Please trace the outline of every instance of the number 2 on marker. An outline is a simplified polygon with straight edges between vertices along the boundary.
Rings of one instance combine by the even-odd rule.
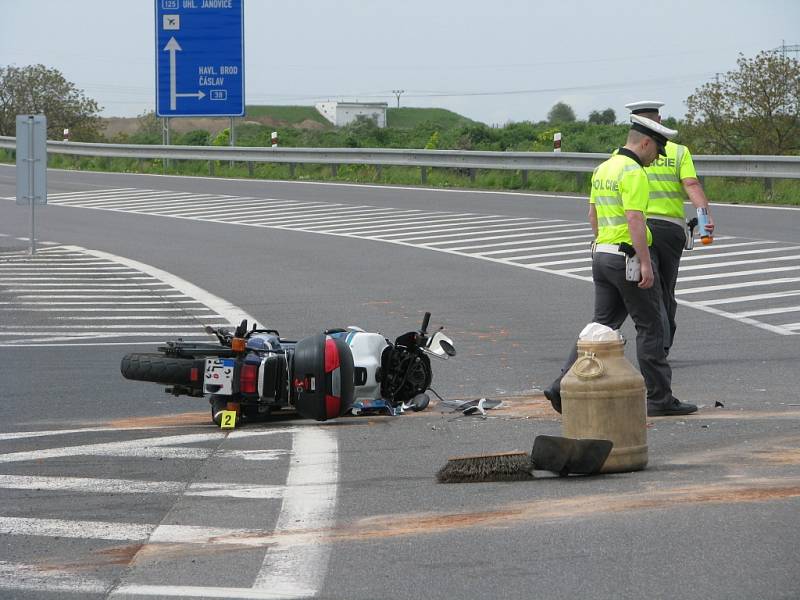
[[[235,428],[236,420],[236,411],[222,411],[220,427],[224,429],[228,428],[231,429]]]

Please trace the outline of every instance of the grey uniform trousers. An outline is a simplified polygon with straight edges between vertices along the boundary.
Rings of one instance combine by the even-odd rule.
[[[686,239],[684,228],[674,223],[657,219],[647,219],[647,225],[652,234],[652,244],[650,251],[654,267],[657,271],[660,279],[662,296],[662,318],[665,334],[665,348],[668,354],[673,343],[676,330],[676,317],[677,303],[675,297],[675,291],[678,274],[679,265]]]
[[[648,289],[640,289],[636,283],[625,280],[625,258],[619,254],[594,253],[592,266],[595,294],[594,321],[618,330],[629,314],[637,327],[636,346],[638,364],[646,385],[648,406],[655,408],[664,407],[673,401],[671,385],[672,371],[665,354],[660,281],[656,272],[654,285]],[[550,387],[560,394],[561,380],[577,358],[577,346],[575,345],[559,376]]]

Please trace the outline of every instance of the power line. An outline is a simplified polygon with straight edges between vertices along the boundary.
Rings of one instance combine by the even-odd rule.
[[[800,44],[796,44],[786,45],[785,40],[782,40],[782,45],[772,50],[774,51],[783,53],[784,58],[788,52],[794,53],[796,56],[800,56]]]

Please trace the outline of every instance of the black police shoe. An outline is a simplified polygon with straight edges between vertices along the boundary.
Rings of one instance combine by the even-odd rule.
[[[553,408],[557,413],[562,414],[561,397],[559,392],[552,388],[547,388],[543,390],[545,396],[550,402]]]
[[[696,405],[689,403],[684,403],[673,397],[671,401],[667,405],[657,406],[648,405],[647,410],[647,417],[662,416],[679,416],[691,414],[697,411],[699,409]]]

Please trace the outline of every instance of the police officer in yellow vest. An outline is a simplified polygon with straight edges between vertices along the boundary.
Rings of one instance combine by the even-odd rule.
[[[708,203],[696,173],[690,152],[687,147],[670,141],[666,145],[666,156],[661,156],[646,168],[649,185],[649,200],[647,208],[647,224],[653,236],[651,255],[659,276],[662,290],[663,310],[662,318],[665,329],[665,348],[668,355],[675,337],[677,303],[675,297],[675,291],[680,260],[688,234],[684,212],[684,201],[688,199],[695,208],[708,208]],[[624,105],[635,115],[660,122],[659,110],[665,103],[656,101],[640,101]],[[713,233],[714,223],[709,210],[709,223],[706,227],[708,234]]]
[[[690,414],[698,409],[695,405],[681,402],[672,395],[671,382],[672,372],[666,358],[661,311],[661,291],[657,273],[651,263],[650,246],[653,238],[646,224],[646,210],[649,199],[648,178],[644,168],[666,153],[667,140],[678,133],[649,119],[634,115],[626,144],[593,172],[589,211],[589,218],[595,237],[592,253],[592,274],[595,292],[594,321],[618,330],[630,314],[637,331],[637,358],[647,389],[647,416]],[[573,348],[560,376],[544,392],[556,411],[561,412],[560,382],[577,357],[577,348]],[[626,267],[632,253],[639,262],[639,275],[632,274]]]

